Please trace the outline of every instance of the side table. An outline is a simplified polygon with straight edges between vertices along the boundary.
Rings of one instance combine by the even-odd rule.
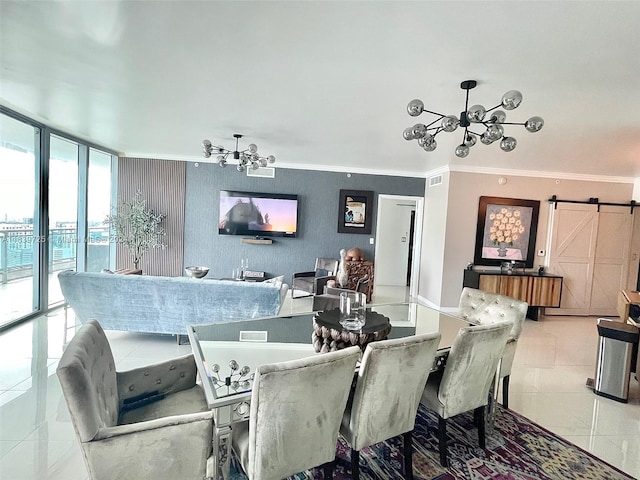
[[[315,313],[313,320],[313,326],[312,341],[315,351],[321,353],[325,353],[338,350],[352,346],[359,346],[363,352],[368,343],[373,341],[384,340],[387,338],[391,330],[391,326],[389,318],[369,309],[366,310],[366,319],[365,324],[360,331],[346,330],[340,323],[340,313],[339,309],[334,309]]]

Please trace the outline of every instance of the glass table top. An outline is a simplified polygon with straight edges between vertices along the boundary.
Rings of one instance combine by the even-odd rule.
[[[188,327],[188,334],[206,397],[211,407],[219,406],[226,399],[236,401],[239,394],[249,396],[255,369],[262,364],[293,360],[317,354],[312,343],[313,320],[318,312],[304,312],[273,317],[226,323],[192,325]],[[442,336],[439,349],[444,352],[452,343],[460,328],[469,326],[469,322],[457,317],[417,303],[390,303],[368,305],[367,310],[389,318],[391,329],[387,338],[399,338],[419,334],[440,332]]]

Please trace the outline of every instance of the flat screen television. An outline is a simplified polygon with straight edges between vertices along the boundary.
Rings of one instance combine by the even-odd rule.
[[[222,235],[239,235],[259,237],[296,237],[297,231],[298,203],[297,195],[286,194],[244,192],[222,190],[220,194],[218,232]]]

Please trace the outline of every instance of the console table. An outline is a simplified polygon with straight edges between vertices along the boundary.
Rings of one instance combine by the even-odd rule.
[[[373,290],[374,276],[374,264],[370,261],[347,261],[345,264],[348,277],[348,284],[345,288],[351,290],[355,290],[357,285],[358,280],[366,276],[370,277],[367,287],[367,291],[365,293],[367,297],[367,302],[371,302]]]
[[[563,277],[554,275],[522,272],[505,273],[500,271],[482,270],[464,270],[463,286],[503,295],[527,302],[529,306],[528,317],[534,320],[538,320],[538,308],[543,307],[560,308]]]

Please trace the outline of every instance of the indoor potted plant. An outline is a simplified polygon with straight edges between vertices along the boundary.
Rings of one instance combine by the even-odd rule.
[[[113,208],[113,214],[107,216],[104,223],[109,225],[116,243],[124,245],[130,253],[133,261],[134,269],[138,270],[141,257],[151,248],[165,248],[167,244],[163,242],[166,232],[161,225],[165,217],[165,214],[157,214],[146,208],[146,201],[141,198],[142,194],[139,190],[131,202],[120,202],[117,207]]]

